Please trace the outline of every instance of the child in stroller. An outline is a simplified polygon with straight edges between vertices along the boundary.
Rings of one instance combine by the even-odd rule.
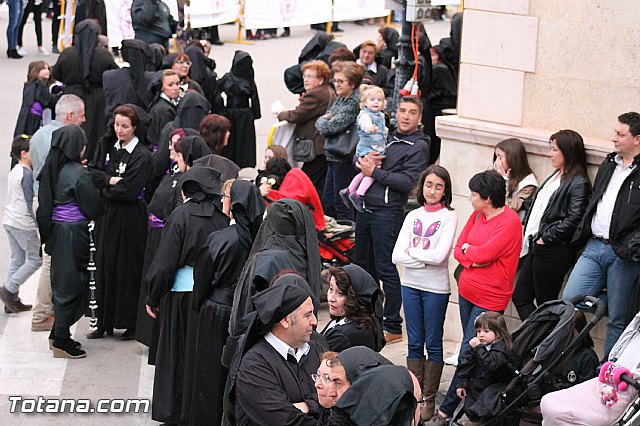
[[[591,426],[620,425],[640,425],[640,401],[637,390],[640,386],[636,380],[640,375],[640,311],[623,333],[611,351],[609,359],[613,364],[605,363],[601,377],[597,377],[570,388],[547,394],[542,398],[541,407],[543,418],[543,426],[568,425],[587,425]],[[634,384],[626,385],[620,372],[627,371],[627,379]],[[613,373],[612,378],[614,383],[602,383],[610,381],[606,378],[609,368]]]

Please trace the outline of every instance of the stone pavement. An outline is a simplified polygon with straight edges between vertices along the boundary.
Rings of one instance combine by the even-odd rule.
[[[88,353],[87,358],[79,360],[54,359],[47,345],[47,333],[30,332],[31,313],[5,314],[0,311],[0,425],[100,425],[110,422],[120,425],[140,425],[153,424],[150,413],[132,414],[10,414],[11,396],[27,398],[83,398],[95,402],[100,399],[112,399],[151,398],[154,369],[146,364],[146,347],[134,341],[125,342],[113,337],[87,341],[85,336],[89,330],[88,319],[81,319],[73,331]],[[285,67],[297,62],[298,53],[314,33],[307,27],[294,27],[290,38],[259,41],[252,45],[228,43],[220,47],[215,46],[212,55],[217,63],[217,72],[220,77],[229,70],[234,50],[245,50],[253,56],[262,109],[262,118],[256,122],[258,141],[258,156],[261,161],[269,130],[276,120],[270,112],[270,104],[278,99],[289,109],[296,105],[297,97],[287,91],[282,78]],[[24,31],[26,48],[31,54],[20,60],[8,60],[4,54],[6,47],[5,31],[8,19],[6,4],[0,7],[0,77],[3,82],[3,101],[0,110],[0,142],[4,159],[0,161],[0,203],[4,200],[7,174],[9,170],[8,152],[21,100],[22,84],[25,80],[28,62],[45,58],[51,64],[55,64],[56,54],[46,58],[35,55],[36,47],[33,23],[30,19]],[[376,39],[377,27],[343,23],[344,32],[337,38],[352,48],[365,39]],[[397,364],[404,364],[407,340],[387,346],[381,353]],[[427,24],[427,31],[434,44],[449,34],[449,22]],[[35,303],[38,272],[22,287],[21,296],[25,303]],[[6,238],[0,236],[0,258],[8,259],[0,262],[0,276],[6,273],[10,253]],[[220,26],[221,37],[226,40],[235,39],[236,26]],[[445,390],[454,368],[446,366],[441,390]],[[45,46],[50,37],[50,21],[43,20]],[[456,344],[445,341],[446,356],[450,354]],[[328,315],[325,308],[320,314],[322,322],[326,322]]]

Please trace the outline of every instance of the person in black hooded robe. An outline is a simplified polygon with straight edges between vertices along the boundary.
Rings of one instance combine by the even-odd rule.
[[[256,166],[256,142],[255,121],[261,117],[260,103],[256,84],[254,78],[253,62],[251,56],[245,51],[236,51],[233,60],[230,72],[224,75],[220,81],[220,90],[226,94],[226,102],[224,115],[231,121],[232,125],[229,142],[224,152],[224,156],[230,159],[241,168]]]
[[[217,113],[221,107],[222,101],[220,94],[219,83],[215,72],[216,64],[214,60],[207,57],[201,45],[197,41],[187,47],[184,52],[190,59],[192,63],[189,72],[190,78],[199,84],[203,92],[205,97],[211,105],[212,111]]]
[[[240,348],[233,361],[228,386],[231,393],[230,398],[235,401],[235,417],[239,426],[258,424],[277,425],[316,425],[324,411],[318,402],[317,395],[311,375],[316,372],[320,364],[320,356],[324,349],[318,342],[311,340],[312,329],[317,323],[314,313],[314,297],[307,282],[297,274],[285,274],[278,278],[272,286],[252,298],[257,310],[246,318],[250,323]]]
[[[254,256],[266,250],[288,250],[293,264],[293,270],[306,279],[315,297],[319,299],[322,286],[320,276],[321,262],[314,221],[310,211],[305,205],[298,201],[290,199],[283,199],[277,201],[270,206],[265,219],[254,241],[249,257],[247,268],[254,260]],[[251,299],[258,291],[250,275],[243,274],[235,289],[232,312],[229,324],[229,331],[231,336],[236,336],[242,332],[241,322],[245,315],[254,310],[253,304]]]
[[[96,20],[100,26],[100,34],[107,36],[107,20],[106,9],[104,0],[78,0],[76,5],[74,18],[77,22],[81,22],[86,19]]]
[[[192,372],[193,386],[193,394],[190,402],[191,424],[221,424],[223,399],[228,370],[221,364],[223,349],[228,336],[228,326],[233,299],[234,288],[237,283],[255,237],[262,222],[265,205],[258,189],[248,181],[236,180],[231,185],[229,198],[225,200],[225,210],[230,209],[231,217],[236,223],[211,234],[199,252],[194,271],[194,307],[198,312],[198,326],[196,350],[192,355],[194,363]]]
[[[150,125],[147,135],[147,139],[151,146],[152,152],[156,152],[161,139],[162,131],[166,125],[174,120],[176,116],[178,106],[180,102],[180,94],[179,77],[175,71],[171,70],[162,70],[159,85],[160,91],[150,105]]]
[[[414,393],[415,389],[413,380],[409,372],[405,367],[393,365],[382,365],[365,371],[355,380],[338,400],[332,411],[329,421],[324,424],[330,426],[415,426],[417,400]]]
[[[185,374],[185,359],[196,350],[196,343],[197,316],[192,307],[192,293],[194,282],[194,268],[198,252],[205,243],[208,235],[229,225],[229,218],[221,211],[220,202],[221,181],[217,170],[201,166],[189,169],[184,175],[182,181],[182,190],[187,201],[175,209],[167,220],[156,255],[145,277],[147,297],[147,311],[152,318],[159,312],[161,321],[155,372],[152,411],[152,419],[166,423],[189,423],[189,411],[183,409],[184,403],[183,398],[188,398],[191,392],[192,384]]]
[[[70,327],[82,317],[87,304],[89,284],[90,234],[90,221],[99,217],[103,212],[99,194],[93,183],[91,174],[81,165],[80,160],[87,143],[84,131],[79,126],[69,125],[56,130],[52,136],[52,146],[40,176],[37,218],[38,225],[45,252],[51,255],[51,282],[55,319],[49,339],[53,342],[54,357],[73,358],[81,358],[86,355],[79,343],[71,339]]]
[[[380,64],[390,69],[392,68],[393,59],[398,57],[398,49],[399,35],[398,31],[391,27],[381,27],[378,31],[379,35],[378,42],[378,59]]]
[[[97,313],[98,321],[97,328],[86,336],[91,339],[103,337],[105,332],[112,334],[113,328],[128,329],[122,336],[122,340],[132,340],[135,336],[137,309],[147,233],[147,206],[143,198],[144,187],[150,175],[152,166],[151,154],[136,135],[138,130],[138,117],[134,109],[128,106],[119,106],[114,112],[114,130],[118,139],[106,158],[104,163],[100,169],[94,169],[95,181],[99,183],[106,213],[97,224],[96,280],[98,307]]]
[[[120,69],[105,71],[102,77],[106,105],[105,108],[105,115],[107,120],[111,119],[114,109],[123,104],[135,104],[148,111],[150,100],[150,90],[153,74],[145,71],[147,66],[153,59],[153,51],[144,41],[132,39],[128,40],[123,40],[121,51],[123,60],[129,63],[129,67]]]
[[[105,133],[107,125],[107,120],[104,115],[105,111],[105,100],[102,82],[102,76],[105,71],[120,69],[107,49],[98,48],[99,25],[92,20],[88,19],[77,24],[75,28],[75,45],[62,51],[58,58],[56,63],[52,68],[51,77],[65,85],[64,94],[75,94],[84,100],[86,120],[82,126],[86,133],[88,143],[85,158],[89,159],[93,158],[93,152],[99,140]]]
[[[180,128],[185,129],[191,129],[197,131],[201,121],[209,112],[211,108],[211,104],[199,93],[190,91],[183,96],[177,108],[175,117],[163,127],[162,131],[158,140],[152,143],[158,146],[153,155],[154,170],[152,175],[154,179],[160,178],[166,174],[170,164],[169,152],[170,134],[175,130]]]
[[[382,324],[383,314],[383,293],[379,286],[369,273],[357,265],[351,264],[338,268],[330,268],[331,283],[327,297],[332,311],[331,302],[338,297],[344,297],[343,315],[331,315],[331,320],[325,327],[322,332],[328,343],[330,350],[339,352],[354,346],[364,346],[378,352],[385,346]],[[339,293],[339,296],[332,296],[328,295],[334,290]]]
[[[165,175],[155,192],[149,204],[149,222],[143,269],[143,281],[151,264],[155,258],[160,242],[165,223],[171,213],[178,205],[182,204],[181,185],[183,174],[193,166],[193,161],[211,152],[205,142],[198,136],[190,136],[178,134],[179,138],[172,146],[177,163],[170,174]],[[145,309],[147,294],[142,281],[143,289],[140,293],[136,332],[136,339],[149,348],[148,361],[149,365],[155,365],[156,353],[160,327],[159,321],[155,321],[148,315]]]

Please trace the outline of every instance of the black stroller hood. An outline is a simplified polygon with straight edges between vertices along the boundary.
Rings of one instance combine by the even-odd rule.
[[[512,333],[514,352],[524,360],[531,359],[538,365],[557,356],[574,337],[575,308],[572,303],[560,300],[546,302],[542,305]],[[528,357],[529,353],[535,349],[532,359]]]

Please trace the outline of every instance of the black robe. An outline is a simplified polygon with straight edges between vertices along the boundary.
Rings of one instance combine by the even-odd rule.
[[[89,275],[87,268],[89,257],[89,238],[88,221],[96,219],[103,212],[99,194],[93,183],[91,174],[78,162],[69,162],[63,166],[59,174],[54,195],[54,205],[73,203],[78,204],[82,212],[87,219],[75,222],[53,222],[52,237],[47,243],[47,253],[51,254],[51,281],[56,327],[69,327],[82,317],[88,304]]]
[[[83,60],[79,46],[73,46],[62,51],[51,71],[51,77],[65,84],[64,94],[75,94],[84,100],[86,121],[82,126],[87,136],[88,143],[85,158],[91,159],[98,140],[105,134],[107,123],[105,116],[105,100],[102,83],[102,76],[105,71],[119,69],[110,52],[103,48],[95,48],[90,59],[90,69],[87,83],[83,82],[82,64]]]
[[[175,106],[167,100],[159,96],[156,102],[151,108],[150,115],[151,120],[147,134],[147,139],[151,146],[156,147],[160,145],[161,136],[163,128],[169,123],[173,121],[176,116],[177,105]]]
[[[327,328],[329,324],[327,324],[321,333],[325,338],[331,351],[340,352],[345,349],[355,346],[364,346],[376,351],[376,335],[373,329],[366,329],[359,330],[356,322],[350,321],[342,325],[337,325],[330,329]]]
[[[314,341],[309,342],[310,349],[308,354],[302,357],[300,362],[296,364],[283,358],[266,340],[260,339],[244,356],[240,364],[236,381],[236,414],[238,426],[251,425],[316,425],[319,420],[310,414],[306,414],[294,407],[293,403],[306,402],[311,410],[318,412],[317,393],[310,375],[315,374],[320,364],[319,358],[324,349]]]
[[[54,110],[55,104],[59,96],[52,95],[49,90],[46,83],[38,80],[24,83],[23,92],[22,103],[14,132],[14,137],[21,134],[25,134],[31,136],[42,126],[42,113],[38,114],[31,112],[32,107],[37,101],[41,106],[43,110],[47,108]]]
[[[178,203],[181,172],[178,171],[170,175],[166,175],[156,190],[152,199],[148,206],[150,215],[154,215],[159,221],[165,221]],[[140,291],[139,304],[136,329],[136,340],[146,345],[149,349],[148,360],[149,365],[155,365],[160,326],[157,321],[150,317],[146,311],[146,291]],[[160,241],[164,224],[160,226],[157,224],[152,225],[150,220],[145,251],[142,276],[144,278],[156,254]]]
[[[192,63],[189,73],[189,77],[196,82],[197,82],[204,96],[211,104],[213,113],[221,113],[220,110],[222,102],[217,77],[215,70],[216,65],[214,61],[206,56],[201,48],[197,46],[190,46],[185,49],[184,53],[188,55]]]
[[[112,148],[103,171],[95,170],[95,174],[99,175],[97,180],[103,183],[102,193],[105,204],[106,214],[97,222],[96,285],[97,283],[98,319],[105,328],[132,329],[136,327],[137,310],[147,234],[147,206],[143,199],[143,190],[150,175],[152,166],[150,151],[139,141],[130,154],[126,149]],[[114,186],[108,184],[109,177],[120,176],[124,178]]]
[[[191,292],[174,292],[170,290],[174,282],[176,271],[185,266],[195,266],[198,251],[210,233],[228,226],[229,219],[214,206],[214,201],[210,199],[200,202],[190,201],[177,207],[171,214],[167,220],[156,255],[145,278],[148,306],[157,307],[164,295],[164,300],[160,308],[160,330],[157,353],[153,395],[152,416],[154,420],[168,423],[189,422],[189,412],[193,382],[192,368],[188,365],[196,349],[196,313],[192,310]]]
[[[232,126],[228,144],[225,148],[224,156],[230,159],[241,168],[248,167],[256,167],[256,140],[255,121],[261,117],[260,104],[257,87],[254,80],[253,61],[248,53],[241,51],[236,51],[230,72],[224,75],[220,82],[220,90],[226,94],[226,103],[223,115],[230,119]]]

